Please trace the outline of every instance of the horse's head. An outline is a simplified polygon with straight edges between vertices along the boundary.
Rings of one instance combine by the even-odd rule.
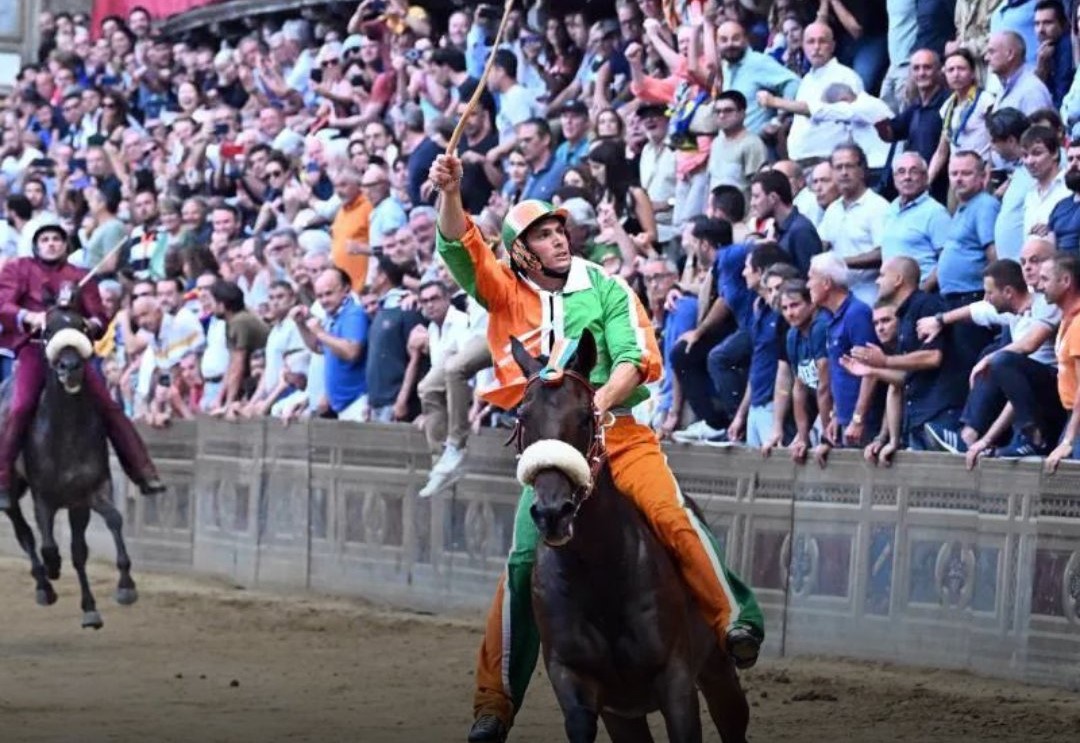
[[[594,390],[588,380],[596,359],[596,346],[592,335],[585,331],[574,349],[567,349],[570,358],[563,364],[558,358],[548,361],[530,356],[523,345],[514,338],[511,342],[513,356],[528,381],[519,412],[517,439],[520,455],[517,474],[523,484],[533,486],[536,496],[531,515],[545,542],[551,546],[562,546],[572,539],[574,518],[583,501],[592,492],[593,482],[603,452],[599,436],[599,423],[594,412],[593,399]]]
[[[86,371],[86,363],[93,353],[93,346],[87,331],[87,322],[80,313],[75,310],[71,294],[62,294],[56,304],[47,311],[43,336],[46,358],[62,387],[69,394],[77,394],[82,388]]]

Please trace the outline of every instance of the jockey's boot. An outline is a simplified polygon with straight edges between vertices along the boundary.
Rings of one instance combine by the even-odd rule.
[[[150,496],[160,494],[166,491],[167,487],[157,476],[152,476],[135,482],[143,496]]]
[[[762,640],[750,628],[737,626],[728,631],[726,638],[728,652],[738,669],[748,669],[755,665],[759,655]]]
[[[475,720],[469,732],[468,743],[503,743],[507,740],[508,729],[505,723],[495,715],[485,714]]]
[[[0,486],[0,511],[5,511],[12,507],[9,489],[4,486]]]

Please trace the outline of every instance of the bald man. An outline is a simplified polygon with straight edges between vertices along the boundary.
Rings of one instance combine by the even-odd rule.
[[[136,387],[137,402],[144,403],[148,400],[154,382],[164,383],[187,353],[200,352],[205,345],[205,335],[202,324],[194,313],[184,308],[178,309],[175,314],[165,312],[159,300],[152,296],[141,296],[133,302],[131,310],[132,318],[139,329],[150,336],[150,341],[141,359]]]
[[[810,158],[827,158],[831,153],[831,146],[815,143],[811,132],[810,105],[822,101],[826,88],[835,83],[847,84],[855,93],[863,92],[863,83],[858,74],[835,59],[835,38],[829,26],[821,23],[811,23],[805,30],[803,36],[803,51],[812,68],[804,75],[794,99],[778,97],[766,91],[761,91],[757,94],[758,102],[763,106],[796,114],[788,139],[788,152],[791,159],[801,161]]]
[[[917,262],[908,257],[894,257],[884,262],[878,280],[879,298],[897,307],[898,332],[894,351],[888,356],[880,347],[872,345],[852,348],[851,356],[872,369],[888,373],[902,372],[903,416],[901,431],[903,445],[914,450],[938,449],[926,431],[927,424],[955,431],[959,429],[960,412],[966,400],[968,388],[968,370],[956,366],[950,357],[950,335],[948,329],[925,343],[918,337],[917,324],[921,318],[941,315],[948,309],[939,296],[920,291],[919,286],[921,272]]]
[[[793,195],[793,205],[817,227],[820,223],[825,210],[818,204],[815,194],[806,179],[806,171],[799,165],[791,160],[780,160],[773,165],[774,169],[784,174],[788,179],[791,185]]]
[[[739,22],[728,21],[721,24],[716,31],[716,44],[722,71],[722,91],[739,91],[745,98],[747,103],[744,122],[747,129],[755,135],[759,135],[772,118],[772,113],[758,102],[758,93],[763,91],[785,98],[794,98],[799,88],[799,77],[771,56],[749,48],[745,30]]]
[[[1053,99],[1045,84],[1025,62],[1026,48],[1024,39],[1015,31],[1003,31],[991,34],[984,57],[992,76],[987,85],[988,91],[999,94],[995,109],[1014,108],[1028,115],[1041,108],[1054,108]]]

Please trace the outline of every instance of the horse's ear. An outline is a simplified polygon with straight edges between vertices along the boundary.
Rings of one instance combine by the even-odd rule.
[[[570,368],[587,379],[596,363],[597,357],[597,349],[594,337],[589,330],[583,330],[581,336],[578,341],[577,349],[569,365]]]
[[[512,357],[518,365],[526,378],[529,378],[536,374],[543,366],[540,361],[529,354],[523,343],[515,337],[511,337],[510,341]]]

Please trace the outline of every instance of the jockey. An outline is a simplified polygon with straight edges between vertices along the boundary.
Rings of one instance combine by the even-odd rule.
[[[485,398],[507,410],[519,404],[527,381],[511,356],[509,339],[516,336],[533,355],[550,354],[553,344],[588,329],[597,341],[598,362],[591,375],[598,414],[613,413],[616,421],[606,434],[609,464],[616,487],[635,504],[672,556],[719,641],[741,668],[755,663],[764,634],[763,617],[751,591],[724,566],[716,539],[686,504],[654,434],[631,417],[630,408],[649,397],[644,384],[660,378],[662,361],[649,318],[637,298],[622,279],[606,277],[599,267],[572,255],[565,227],[566,212],[542,201],[526,200],[513,207],[504,221],[502,241],[510,257],[509,265],[499,261],[464,210],[459,189],[463,166],[458,158],[444,155],[435,160],[429,177],[442,192],[438,223],[437,249],[457,283],[490,312],[488,335],[499,387]],[[503,741],[520,706],[538,657],[539,637],[531,607],[531,578],[538,532],[529,515],[535,494],[527,487],[517,507],[512,550],[489,612],[484,641],[479,655],[471,741]]]
[[[14,466],[43,389],[48,370],[42,343],[32,340],[33,333],[44,330],[47,310],[53,298],[60,296],[63,285],[75,286],[88,272],[66,262],[68,237],[63,227],[53,224],[40,227],[33,236],[34,256],[16,259],[6,264],[0,274],[0,345],[12,349],[16,355],[8,417],[0,429],[0,509],[10,508]],[[145,496],[162,492],[165,488],[136,429],[109,394],[104,380],[95,369],[88,369],[85,379],[86,388],[104,421],[107,434],[125,471]],[[100,335],[107,323],[96,282],[90,281],[76,295],[76,310],[86,318],[92,340]]]

